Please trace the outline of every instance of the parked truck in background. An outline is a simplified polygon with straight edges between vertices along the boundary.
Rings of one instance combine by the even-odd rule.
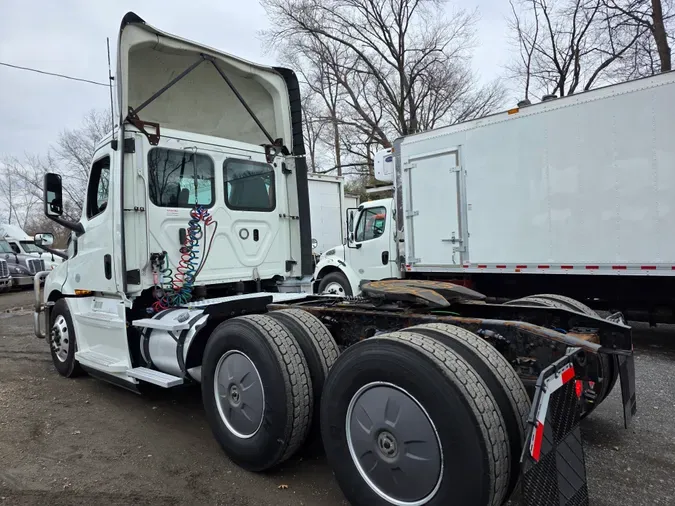
[[[44,175],[44,214],[74,231],[65,262],[35,276],[35,334],[47,340],[56,370],[66,378],[86,373],[140,393],[149,384],[165,388],[189,384],[200,385],[207,421],[218,443],[233,461],[252,472],[270,469],[294,455],[306,441],[321,439],[338,482],[351,504],[498,506],[506,502],[520,482],[528,505],[587,505],[588,499],[579,422],[606,398],[619,378],[626,426],[636,412],[634,359],[630,329],[618,313],[605,320],[566,301],[555,307],[490,304],[481,293],[453,284],[426,280],[381,281],[363,285],[361,298],[311,295],[311,222],[298,79],[291,70],[261,66],[163,32],[129,12],[120,27],[116,83],[119,126],[98,145],[92,161],[85,206],[78,222],[64,220],[62,180],[56,173]],[[387,230],[377,213],[368,230]],[[49,245],[49,234],[35,234],[36,243]]]
[[[16,253],[6,240],[0,238],[0,259],[4,260],[9,278],[5,277],[4,282],[0,281],[0,285],[4,285],[5,291],[13,287],[20,288],[33,285],[33,279],[36,274],[47,269],[44,260],[31,255],[20,253]],[[0,278],[4,277],[1,274],[6,269],[1,265]],[[7,281],[11,282],[8,287]]]
[[[390,278],[452,280],[496,298],[521,299],[531,293],[556,293],[577,299],[598,310],[622,311],[630,319],[669,323],[675,322],[675,292],[670,288],[675,278],[675,205],[675,145],[670,141],[675,104],[675,72],[597,89],[512,110],[452,126],[399,138],[390,149],[377,153],[375,164],[376,179],[394,183],[394,198],[363,203],[354,219],[351,240],[324,253],[315,270],[316,289],[358,295],[361,281]],[[376,215],[387,216],[382,228],[368,229],[369,220]]]
[[[312,237],[312,251],[314,258],[318,258],[329,248],[337,244],[342,244],[346,239],[345,215],[348,208],[357,208],[359,198],[345,193],[344,188],[344,177],[319,174],[308,174],[308,187]]]
[[[0,224],[0,239],[4,239],[10,246],[14,253],[29,256],[41,258],[44,262],[46,269],[52,269],[63,260],[60,257],[37,246],[34,241],[33,237],[29,236],[21,227],[11,224]]]
[[[7,261],[1,258],[0,259],[0,293],[5,293],[11,290],[13,285],[12,278],[10,274],[9,267]]]

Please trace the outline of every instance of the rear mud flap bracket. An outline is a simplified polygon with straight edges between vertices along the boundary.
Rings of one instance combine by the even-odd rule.
[[[584,454],[579,423],[581,411],[576,385],[576,375],[574,367],[574,357],[578,351],[574,351],[543,370],[538,379],[530,416],[525,447],[521,460],[521,481],[523,504],[529,506],[587,506],[589,502]]]

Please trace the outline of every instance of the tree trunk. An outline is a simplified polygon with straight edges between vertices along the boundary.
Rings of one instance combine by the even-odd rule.
[[[661,67],[661,72],[670,71],[672,67],[671,62],[671,51],[669,45],[663,18],[662,0],[652,0],[652,32],[657,48],[660,60]]]
[[[339,132],[339,128],[338,124],[337,117],[333,116],[334,141],[335,157],[335,164],[337,168],[337,175],[342,177],[341,152],[340,139]]]

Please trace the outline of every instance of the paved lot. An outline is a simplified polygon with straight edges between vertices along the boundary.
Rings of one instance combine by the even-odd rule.
[[[82,505],[86,504],[127,505],[221,504],[239,506],[346,505],[322,456],[298,457],[274,472],[260,475],[244,472],[228,461],[212,438],[202,410],[199,388],[179,391],[158,391],[142,397],[88,377],[72,380],[61,378],[53,369],[46,344],[32,336],[31,293],[0,295],[0,505]],[[635,329],[637,361],[638,416],[631,430],[622,429],[619,389],[583,424],[592,505],[610,506],[675,505],[675,330],[666,327],[653,330],[640,326]]]

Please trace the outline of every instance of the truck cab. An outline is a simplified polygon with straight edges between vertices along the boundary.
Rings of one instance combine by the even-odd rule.
[[[320,258],[315,271],[315,292],[337,295],[359,295],[362,281],[378,280],[401,277],[398,252],[399,236],[396,223],[396,213],[393,199],[382,199],[363,203],[357,209],[350,209],[347,215],[347,224],[348,236],[344,244],[336,246],[325,252]]]
[[[47,269],[43,260],[34,256],[23,253],[19,250],[15,250],[9,242],[4,239],[0,239],[0,257],[4,262],[6,267],[0,266],[0,277],[4,278],[4,282],[0,283],[0,288],[5,289],[9,289],[9,287],[18,287],[29,286],[33,284],[33,277],[38,273]],[[5,277],[2,273],[6,273]],[[11,280],[11,284],[7,281]]]
[[[157,30],[131,12],[122,21],[118,45],[117,84],[118,126],[97,145],[91,164],[84,207],[79,222],[69,222],[62,217],[64,195],[60,174],[46,174],[44,184],[44,211],[47,217],[73,231],[67,259],[46,275],[44,290],[36,303],[35,327],[38,337],[61,332],[63,319],[72,321],[71,334],[78,335],[78,348],[73,361],[132,387],[139,383],[132,373],[140,347],[140,330],[127,327],[129,322],[202,300],[260,292],[308,291],[311,286],[312,258],[307,183],[297,78],[291,70],[261,66]],[[65,341],[58,336],[51,349]]]

